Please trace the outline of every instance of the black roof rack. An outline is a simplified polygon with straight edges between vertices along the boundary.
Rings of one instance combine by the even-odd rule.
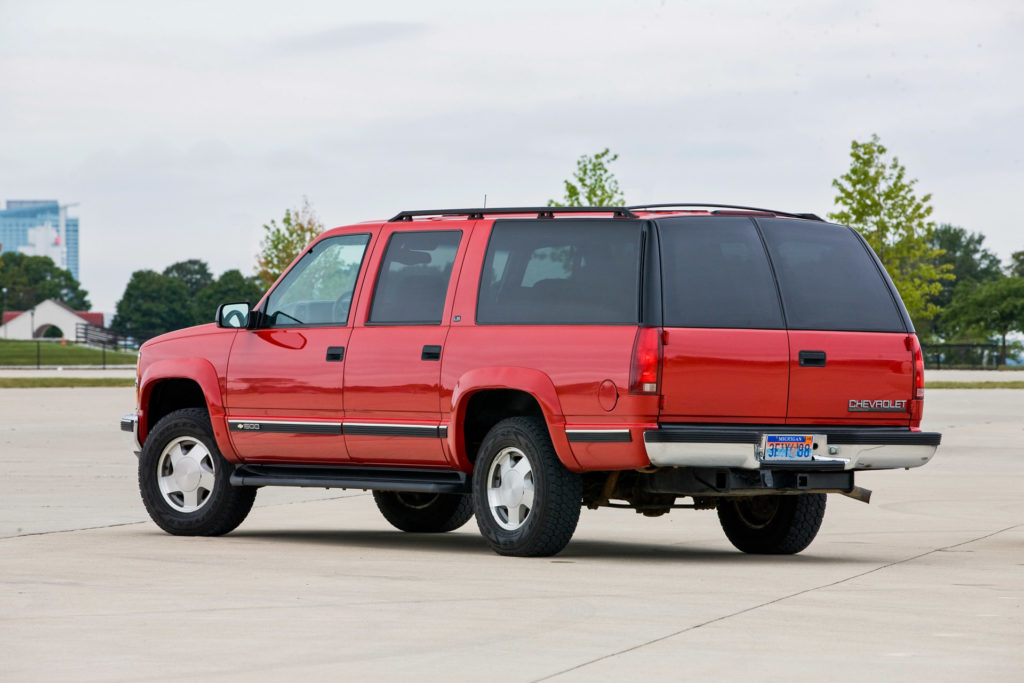
[[[484,215],[519,214],[537,213],[537,218],[544,219],[554,218],[555,213],[612,213],[614,218],[630,218],[635,219],[639,217],[627,208],[618,206],[582,207],[510,207],[455,209],[424,210],[402,211],[391,218],[388,222],[410,221],[417,216],[429,216],[433,215],[446,216],[465,216],[469,219],[483,219]]]
[[[664,203],[636,205],[625,207],[630,210],[635,210],[683,208],[698,208],[729,209],[761,212],[822,222],[825,222],[820,217],[812,213],[794,213],[769,209],[754,207],[735,205],[708,203]]]

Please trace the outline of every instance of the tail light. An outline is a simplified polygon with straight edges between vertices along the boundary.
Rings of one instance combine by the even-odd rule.
[[[922,347],[916,335],[911,334],[906,338],[908,350],[913,353],[913,391],[909,405],[910,411],[910,427],[919,427],[923,416],[924,388],[924,363]]]
[[[642,327],[638,329],[634,345],[630,376],[630,394],[658,394],[660,390],[662,356],[661,333],[660,328],[650,327]]]

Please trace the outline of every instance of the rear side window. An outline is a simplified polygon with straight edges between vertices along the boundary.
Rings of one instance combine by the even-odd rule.
[[[753,223],[747,218],[701,217],[686,217],[659,220],[662,255],[664,324],[673,327],[779,329],[784,327],[778,295],[764,248]]]
[[[781,219],[757,219],[766,241],[779,284],[788,323],[790,329],[901,332],[906,331],[902,316],[884,279],[871,256],[850,228],[820,223]]]
[[[481,276],[476,322],[484,324],[636,324],[638,320],[641,226],[638,221],[560,219],[536,221],[496,221],[493,226]]]
[[[369,323],[384,324],[440,324],[449,283],[462,232],[450,231],[395,232],[389,240],[380,269],[369,316]]]

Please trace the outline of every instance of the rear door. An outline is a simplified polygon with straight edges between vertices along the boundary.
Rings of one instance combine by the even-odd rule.
[[[345,440],[351,459],[364,463],[402,465],[445,465],[447,461],[442,445],[444,432],[440,424],[440,390],[441,358],[449,327],[445,312],[450,308],[453,274],[458,273],[462,255],[464,221],[430,221],[409,228],[407,222],[387,225],[378,239],[383,253],[373,259],[379,266],[371,298],[363,297],[348,347],[344,379],[345,409]]]
[[[784,422],[786,414],[789,368],[789,346],[778,294],[764,248],[753,221],[747,217],[703,217],[674,217],[657,221],[661,243],[664,337],[662,422]]]
[[[909,331],[905,315],[890,284],[863,240],[851,228],[808,221],[758,218],[758,222],[767,245],[779,285],[789,329],[790,347],[790,385],[788,415],[789,424],[851,424],[908,425],[914,360],[908,342]]]

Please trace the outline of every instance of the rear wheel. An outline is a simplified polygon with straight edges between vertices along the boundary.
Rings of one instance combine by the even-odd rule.
[[[256,488],[232,486],[229,481],[232,467],[220,453],[213,435],[208,415],[204,409],[190,408],[172,412],[159,421],[147,438],[140,456],[138,475],[140,491],[146,508],[154,522],[164,530],[175,535],[215,536],[230,532],[244,520],[252,507],[256,493]]]
[[[473,516],[473,504],[470,495],[410,492],[373,491],[373,496],[378,508],[387,521],[402,531],[422,533],[436,533],[452,531],[464,525]]]
[[[820,529],[826,507],[826,494],[801,494],[791,496],[773,495],[753,496],[721,499],[718,505],[719,520],[726,535],[735,547],[743,552],[755,554],[795,554],[809,546]]]
[[[544,422],[538,418],[516,417],[501,421],[490,430],[480,448],[473,475],[473,494],[478,525],[483,536],[498,554],[517,556],[551,556],[562,550],[572,537],[579,519],[582,495],[581,476],[567,470],[557,458]]]

